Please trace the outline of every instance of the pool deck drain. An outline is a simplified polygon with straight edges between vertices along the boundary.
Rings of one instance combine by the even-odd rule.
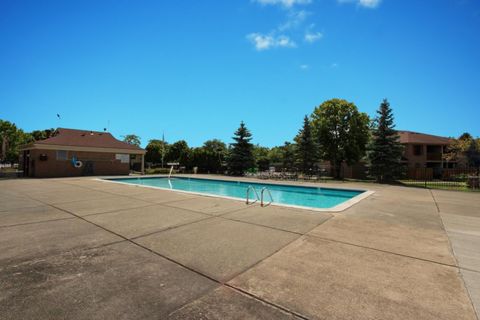
[[[131,319],[326,319],[365,319],[378,318],[401,319],[476,319],[475,309],[480,307],[480,196],[475,194],[369,185],[376,193],[341,213],[310,212],[293,208],[246,206],[240,202],[123,185],[103,183],[90,178],[66,178],[62,179],[0,180],[0,313],[4,319],[115,319],[119,317]],[[321,184],[312,185],[328,187],[364,188],[361,184]]]

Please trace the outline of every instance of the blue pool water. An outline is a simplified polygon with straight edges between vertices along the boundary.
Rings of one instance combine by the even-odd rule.
[[[364,192],[365,191],[322,188],[317,187],[297,186],[247,182],[205,179],[201,179],[184,177],[173,177],[169,179],[166,177],[153,177],[149,178],[123,178],[107,179],[112,181],[170,189],[213,195],[237,198],[245,200],[247,189],[251,184],[257,191],[259,196],[262,188],[266,187],[270,190],[274,203],[281,204],[324,209],[328,208],[332,208]],[[264,198],[265,203],[269,201],[269,196],[265,193]],[[253,201],[256,197],[253,192],[250,192],[250,197]]]

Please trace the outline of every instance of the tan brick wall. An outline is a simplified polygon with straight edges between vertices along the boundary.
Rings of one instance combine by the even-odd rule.
[[[128,175],[130,171],[130,167],[129,163],[122,163],[118,160],[115,159],[115,153],[101,153],[93,152],[67,151],[67,160],[57,160],[57,154],[55,150],[30,150],[30,162],[29,166],[30,176],[41,177],[56,177],[81,176],[85,174],[85,165],[87,161],[93,161],[93,175]],[[74,155],[77,160],[83,161],[83,165],[80,169],[74,167],[71,160]],[[40,155],[43,154],[47,156],[47,160],[40,160]]]
[[[404,157],[409,160],[408,161],[408,167],[412,167],[413,168],[417,167],[417,163],[420,168],[424,168],[427,161],[427,152],[426,145],[420,145],[422,148],[422,154],[418,156],[414,154],[414,144],[405,144],[404,147]]]

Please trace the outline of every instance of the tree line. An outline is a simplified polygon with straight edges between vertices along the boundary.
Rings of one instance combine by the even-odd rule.
[[[228,146],[220,140],[210,140],[205,142],[203,146],[191,149],[183,139],[170,145],[162,140],[150,140],[147,146],[145,161],[156,164],[171,162],[178,162],[189,170],[196,166],[200,172],[226,172],[232,175],[243,175],[246,171],[266,170],[271,166],[285,170],[309,173],[316,169],[318,162],[322,160],[330,161],[335,177],[340,177],[340,168],[343,162],[350,164],[357,162],[365,156],[367,143],[370,136],[370,119],[365,113],[361,113],[353,103],[338,99],[333,99],[323,103],[313,111],[311,115],[304,116],[303,125],[293,142],[286,142],[281,146],[269,148],[251,144],[252,135],[243,121],[233,135],[233,142]],[[400,154],[393,155],[399,158]]]
[[[361,161],[369,166],[369,174],[379,182],[385,182],[398,178],[402,173],[401,159],[403,152],[395,126],[393,112],[387,100],[382,101],[374,118],[370,119],[368,115],[359,111],[355,104],[342,99],[331,99],[316,107],[311,114],[304,116],[302,125],[292,142],[286,141],[283,145],[270,148],[252,144],[252,134],[243,121],[234,133],[233,142],[228,145],[218,139],[206,140],[202,146],[191,148],[184,139],[170,144],[162,139],[151,139],[146,146],[145,162],[154,167],[166,167],[169,162],[177,162],[189,171],[196,167],[201,173],[227,173],[233,175],[241,175],[249,171],[264,171],[273,166],[282,170],[300,172],[306,174],[315,173],[322,162],[329,162],[334,176],[341,179],[341,164],[352,165]],[[48,138],[54,134],[55,129],[37,130],[27,133],[8,121],[0,120],[0,141],[2,145],[0,152],[0,162],[18,162],[19,149],[21,145]],[[453,139],[444,156],[446,161],[454,161],[465,166],[480,166],[480,139],[476,139],[466,132],[457,139]],[[125,142],[140,146],[140,137],[133,134],[123,136]]]
[[[26,132],[16,126],[15,124],[5,120],[0,119],[0,163],[17,163],[19,158],[19,153],[21,146],[32,142],[48,138],[54,135],[56,129],[35,130],[31,132]]]
[[[207,140],[202,147],[190,148],[184,140],[178,141],[171,145],[161,140],[151,140],[147,146],[146,162],[157,163],[178,162],[189,170],[196,166],[200,172],[221,173],[225,172],[232,175],[242,175],[247,171],[267,170],[272,166],[283,170],[299,172],[306,174],[315,173],[319,168],[319,164],[325,161],[330,163],[334,177],[341,178],[341,170],[342,164],[352,165],[361,161],[368,166],[369,175],[379,182],[387,182],[400,177],[404,169],[401,163],[403,151],[395,126],[392,108],[386,99],[382,101],[374,118],[370,119],[368,115],[359,111],[355,104],[342,99],[331,99],[316,107],[310,115],[305,115],[302,126],[292,142],[286,142],[281,146],[269,148],[251,144],[252,134],[243,121],[234,134],[232,143],[228,145],[219,140]],[[480,156],[480,139],[475,139],[468,133],[458,139],[454,139],[445,156],[460,163],[464,162],[472,166],[480,165],[475,159]]]

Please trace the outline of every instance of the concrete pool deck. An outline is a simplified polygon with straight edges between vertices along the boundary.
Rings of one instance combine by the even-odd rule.
[[[62,179],[34,179],[0,180],[0,314],[2,319],[328,319],[477,319],[475,311],[480,312],[480,194],[429,190],[370,184],[324,183],[313,185],[320,186],[375,190],[374,194],[340,213],[316,212],[291,208],[248,206],[238,201],[143,188],[132,185],[111,184],[89,178],[66,178]]]

